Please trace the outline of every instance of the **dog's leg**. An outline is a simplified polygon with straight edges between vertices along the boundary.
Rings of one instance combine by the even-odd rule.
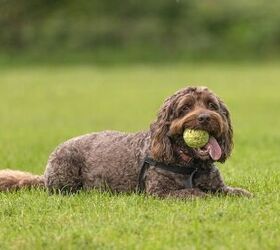
[[[227,186],[226,185],[224,186],[220,189],[219,188],[218,192],[226,195],[241,196],[250,197],[254,196],[250,192],[246,190],[241,188],[238,188]]]
[[[218,193],[228,195],[242,196],[251,197],[252,195],[250,192],[244,189],[238,188],[234,188],[226,185],[224,182],[219,170],[214,166],[209,170],[210,171],[198,176],[195,180],[195,187],[197,187],[203,190],[213,193]]]
[[[51,154],[44,176],[45,184],[48,189],[50,193],[59,193],[63,194],[74,193],[81,189],[83,185],[82,175],[81,171],[83,167],[83,161],[79,153],[75,148],[67,147],[62,147],[57,150]]]
[[[146,176],[145,181],[145,192],[150,195],[162,198],[170,198],[187,199],[191,199],[197,197],[204,197],[209,196],[204,192],[202,191],[198,188],[187,188],[182,184],[184,183],[177,182],[173,175],[167,174],[169,175],[165,175],[160,172],[153,170],[149,170]]]
[[[162,198],[170,198],[187,199],[191,199],[201,197],[207,197],[208,195],[200,190],[196,188],[190,188],[188,189],[173,190],[167,191],[162,191],[162,190],[157,192],[151,193],[151,195]]]

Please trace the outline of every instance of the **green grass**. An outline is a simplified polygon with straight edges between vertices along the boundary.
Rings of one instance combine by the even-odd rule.
[[[280,209],[279,194],[280,186],[279,155],[280,137],[279,129],[280,125],[280,81],[279,64],[275,63],[268,65],[254,64],[232,65],[212,64],[142,65],[111,67],[83,66],[41,66],[1,67],[0,72],[0,167],[27,170],[39,174],[43,172],[49,154],[57,144],[71,137],[89,132],[110,129],[129,131],[135,131],[148,128],[163,100],[178,89],[188,84],[198,84],[207,85],[226,101],[231,111],[235,132],[235,148],[231,159],[224,164],[219,166],[227,183],[231,185],[247,188],[256,195],[253,199],[242,198],[216,197],[194,201],[160,200],[138,195],[113,195],[106,193],[91,192],[70,196],[48,195],[45,191],[35,190],[24,190],[12,193],[0,193],[0,249],[205,249],[280,249],[279,213]]]

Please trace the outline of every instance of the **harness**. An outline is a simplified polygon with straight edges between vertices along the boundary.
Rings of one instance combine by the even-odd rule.
[[[189,175],[189,176],[185,181],[185,187],[188,188],[193,188],[193,180],[195,175],[198,171],[198,168],[194,166],[192,167],[185,167],[177,165],[169,165],[153,160],[152,158],[146,157],[143,162],[139,175],[138,184],[138,190],[142,193],[145,189],[145,172],[151,167],[149,166],[153,166],[157,168],[172,172],[173,173],[185,175]]]

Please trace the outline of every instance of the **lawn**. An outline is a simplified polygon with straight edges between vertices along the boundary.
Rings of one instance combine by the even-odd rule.
[[[89,132],[110,129],[126,131],[135,131],[147,129],[164,99],[180,88],[189,84],[198,85],[206,85],[217,93],[227,104],[231,111],[235,135],[235,147],[231,159],[219,166],[227,184],[246,188],[255,194],[253,199],[242,198],[216,197],[191,201],[161,200],[133,194],[129,195],[114,195],[107,193],[89,192],[71,196],[49,195],[41,190],[24,190],[12,193],[0,193],[0,249],[280,249],[280,169],[280,131],[280,63],[239,65],[205,64],[145,65],[128,65],[107,67],[83,65],[53,66],[33,65],[6,67],[0,68],[0,168],[8,168],[26,170],[39,174],[43,173],[48,156],[57,144],[71,137]]]

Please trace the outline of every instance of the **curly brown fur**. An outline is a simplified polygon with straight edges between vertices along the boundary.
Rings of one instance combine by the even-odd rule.
[[[50,156],[44,175],[40,177],[17,171],[12,172],[5,170],[0,171],[0,191],[15,189],[28,186],[42,186],[43,181],[46,188],[51,191],[66,192],[75,192],[81,189],[90,189],[94,188],[116,192],[137,192],[139,175],[143,161],[148,156],[164,164],[176,164],[186,168],[195,167],[199,170],[193,179],[193,187],[189,188],[185,184],[190,175],[174,173],[152,166],[144,173],[145,193],[161,197],[172,197],[183,198],[202,197],[212,193],[232,194],[250,196],[249,192],[245,190],[232,188],[225,185],[219,171],[214,165],[215,161],[224,162],[230,155],[232,148],[232,129],[229,111],[220,98],[204,87],[188,87],[177,92],[165,101],[158,114],[156,121],[152,123],[149,131],[129,134],[115,131],[106,131],[98,133],[92,133],[74,138],[59,145]],[[222,153],[213,156],[207,148],[195,149],[187,147],[182,138],[184,128],[201,129],[206,130],[218,145]]]

